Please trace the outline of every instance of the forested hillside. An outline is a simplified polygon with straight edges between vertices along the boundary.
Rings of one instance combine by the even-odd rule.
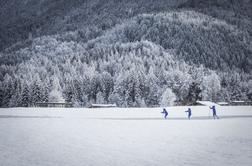
[[[131,0],[109,1],[98,0],[92,1],[83,1],[45,0],[38,3],[33,0],[19,1],[0,1],[0,40],[1,49],[0,56],[0,106],[4,107],[23,106],[31,106],[38,102],[56,102],[63,101],[72,102],[77,106],[87,106],[93,103],[115,103],[119,106],[129,107],[134,106],[150,106],[171,105],[175,101],[184,104],[191,104],[199,99],[217,101],[244,100],[252,100],[252,69],[251,1],[243,0],[238,5],[236,1],[220,0],[212,1],[188,0],[174,1],[157,0],[149,1],[145,0],[135,1]]]
[[[38,36],[49,35],[63,33],[67,31],[81,30],[93,26],[102,31],[110,28],[116,24],[122,22],[124,19],[133,17],[139,14],[166,11],[185,2],[185,0],[137,0],[139,1],[131,0],[73,0],[69,1],[65,0],[43,0],[39,1],[35,0],[25,0],[21,1],[17,0],[1,0],[0,5],[0,50],[15,43],[29,38],[29,35]]]
[[[165,49],[171,49],[175,50],[175,54],[179,59],[183,59],[188,62],[191,62],[195,64],[202,64],[212,69],[220,69],[226,71],[230,69],[235,69],[242,70],[246,72],[249,72],[252,66],[252,58],[250,55],[252,54],[251,43],[251,36],[246,32],[240,30],[236,27],[228,24],[224,21],[218,20],[208,16],[196,12],[188,11],[182,11],[178,12],[172,12],[160,14],[151,14],[139,15],[131,20],[117,26],[111,31],[110,31],[101,37],[101,41],[109,44],[119,42],[123,43],[126,42],[131,42],[145,40],[151,41],[161,46]],[[92,43],[97,44],[100,38]]]

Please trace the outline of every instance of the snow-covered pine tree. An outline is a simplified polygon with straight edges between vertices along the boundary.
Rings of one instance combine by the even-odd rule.
[[[218,93],[221,89],[221,84],[219,76],[214,72],[211,72],[210,75],[204,77],[203,80],[202,87],[203,85],[202,92],[202,96],[204,100],[217,101],[218,97]]]
[[[41,83],[39,79],[35,80],[31,85],[31,89],[30,93],[31,93],[30,95],[32,104],[33,106],[37,104],[35,103],[42,102],[42,92]]]
[[[96,99],[97,97],[96,102],[98,104],[105,104],[105,100],[103,95],[102,92],[98,92],[97,95]]]
[[[19,79],[15,79],[14,82],[13,86],[13,90],[11,98],[9,102],[9,107],[14,107],[21,106],[21,91],[22,93],[21,83]]]
[[[90,85],[91,83],[90,88],[90,99],[93,100],[94,103],[96,103],[97,99],[97,94],[102,91],[101,80],[101,78],[99,74],[98,73],[92,77],[91,80]]]
[[[162,95],[161,101],[160,105],[163,106],[173,106],[175,101],[176,101],[176,97],[175,95],[170,88],[166,88],[163,94]]]
[[[49,80],[46,80],[44,84],[43,83],[42,92],[42,102],[48,102],[49,100],[50,85]]]
[[[30,94],[28,85],[25,83],[23,85],[21,96],[21,106],[24,107],[28,107],[30,104]]]
[[[201,100],[202,99],[202,95],[201,93],[202,91],[199,84],[200,83],[192,82],[189,87],[189,91],[185,101],[186,101],[187,104],[196,104],[197,99],[198,100]]]
[[[81,81],[79,80],[75,80],[73,84],[73,92],[72,101],[70,101],[74,103],[74,105],[78,107],[83,106],[84,101],[83,100],[84,94]]]
[[[64,89],[64,94],[66,102],[73,102],[74,98],[74,90],[75,92],[74,87],[73,81],[69,80],[71,81],[67,81]]]
[[[250,101],[252,101],[252,81],[251,79],[248,83],[248,91],[247,96]]]
[[[50,93],[49,94],[49,102],[65,102],[65,101],[62,94],[62,90],[60,85],[59,80],[57,76],[53,76],[52,84]]]
[[[103,72],[101,76],[101,84],[103,93],[103,97],[106,104],[107,103],[109,102],[109,97],[112,93],[114,88],[114,82],[112,76],[107,72]]]
[[[0,108],[3,104],[4,100],[3,101],[4,97],[4,93],[3,84],[4,83],[0,82]]]
[[[161,95],[158,85],[158,79],[155,75],[152,66],[149,71],[149,74],[147,76],[147,81],[146,81],[148,85],[148,93],[146,97],[146,102],[147,106],[151,106],[150,107],[154,106],[158,106],[160,101]]]
[[[135,70],[133,73],[133,69],[126,78],[125,86],[126,90],[125,98],[127,102],[127,106],[132,106],[136,107],[141,105],[141,92],[139,79],[135,72]]]
[[[11,98],[15,91],[14,84],[12,77],[8,74],[6,74],[4,78],[3,85],[2,83],[3,87],[3,97],[2,106],[7,107],[9,106],[9,103]]]

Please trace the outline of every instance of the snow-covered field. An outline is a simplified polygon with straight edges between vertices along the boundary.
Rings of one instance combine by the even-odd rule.
[[[170,117],[166,120],[162,119],[161,108],[145,108],[123,109],[116,108],[96,109],[70,108],[66,109],[62,108],[55,109],[51,108],[22,108],[0,109],[0,166],[120,166],[156,166],[198,165],[211,166],[252,166],[252,107],[217,107],[217,112],[220,117],[219,121],[210,118],[211,114],[208,107],[200,106],[192,107],[192,120],[187,120],[185,111],[187,107],[171,107],[167,108]]]

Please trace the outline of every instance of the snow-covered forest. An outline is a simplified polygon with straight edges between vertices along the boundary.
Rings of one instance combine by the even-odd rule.
[[[38,102],[73,102],[75,106],[88,106],[92,103],[114,103],[122,107],[151,107],[163,105],[172,105],[176,103],[185,104],[191,104],[198,100],[224,101],[243,100],[252,100],[252,31],[251,1],[244,0],[238,3],[232,1],[218,0],[211,3],[198,0],[164,1],[165,0],[152,1],[142,0],[137,2],[117,1],[110,0],[105,3],[101,0],[89,2],[84,1],[62,6],[63,0],[53,3],[49,0],[44,1],[39,4],[33,4],[35,0],[29,0],[25,2],[19,2],[20,10],[16,10],[16,20],[8,21],[6,11],[14,4],[0,2],[1,15],[0,38],[1,49],[0,56],[0,107],[32,106]],[[10,33],[8,27],[12,27],[16,33]],[[26,5],[30,5],[34,7],[26,10]],[[8,11],[10,15],[15,15],[12,11]],[[18,24],[21,31],[15,29]],[[72,6],[71,10],[66,8]],[[25,10],[21,10],[23,6]]]

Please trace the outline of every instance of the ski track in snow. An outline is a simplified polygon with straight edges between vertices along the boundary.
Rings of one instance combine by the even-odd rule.
[[[193,166],[197,165],[214,166],[238,166],[252,166],[252,107],[217,107],[217,113],[221,118],[218,120],[213,120],[208,107],[200,106],[191,107],[192,111],[192,120],[187,120],[185,111],[188,107],[167,107],[169,113],[167,121],[162,118],[161,108],[117,108],[95,109],[71,108],[67,109],[63,108],[18,108],[0,109],[0,166],[113,166],[129,166],[136,165],[151,166],[155,165],[159,166],[166,165],[176,166],[185,165]]]

